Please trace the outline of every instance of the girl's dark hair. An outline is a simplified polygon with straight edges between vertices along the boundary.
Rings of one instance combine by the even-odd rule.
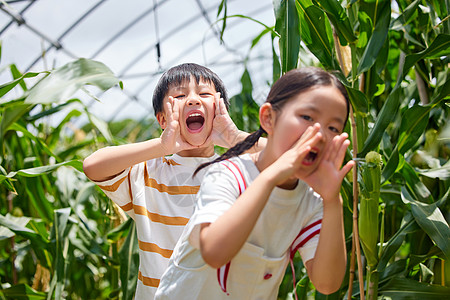
[[[266,103],[270,103],[272,107],[275,111],[279,112],[288,101],[299,94],[317,86],[334,86],[339,90],[346,100],[347,108],[347,115],[345,120],[347,120],[349,115],[350,104],[347,92],[343,84],[338,80],[336,76],[320,68],[314,67],[306,67],[304,68],[296,69],[289,71],[274,83],[270,91],[266,100]],[[265,131],[260,127],[257,131],[248,136],[247,138],[230,149],[221,156],[212,161],[199,166],[194,173],[194,176],[202,169],[212,164],[241,154],[253,147]]]
[[[201,79],[209,84],[213,84],[217,92],[221,92],[220,93],[228,110],[229,105],[229,101],[226,89],[224,84],[217,74],[216,74],[208,68],[194,63],[185,63],[171,68],[165,72],[163,74],[159,80],[153,94],[153,106],[155,115],[159,112],[163,112],[163,101],[170,87],[177,85],[179,85],[184,82],[189,82],[193,76],[198,84]]]

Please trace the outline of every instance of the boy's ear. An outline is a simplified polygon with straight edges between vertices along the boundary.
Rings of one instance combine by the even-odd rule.
[[[272,107],[273,106],[269,103],[264,103],[260,108],[259,114],[260,122],[261,127],[269,134],[271,134],[272,133],[275,122],[275,112]]]
[[[162,129],[165,129],[167,125],[167,121],[164,113],[162,112],[158,112],[156,115],[157,120],[160,125]]]

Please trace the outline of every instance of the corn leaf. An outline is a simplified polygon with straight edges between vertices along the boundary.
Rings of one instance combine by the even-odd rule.
[[[373,10],[372,23],[374,27],[370,38],[359,63],[357,73],[360,74],[368,70],[374,64],[377,59],[378,55],[384,44],[388,35],[390,19],[391,14],[389,13],[390,9],[390,1],[386,0],[376,1],[374,5],[369,8]]]
[[[119,252],[119,256],[121,263],[120,273],[120,277],[122,284],[123,299],[127,300],[132,299],[136,288],[137,280],[137,274],[136,270],[138,270],[139,266],[138,241],[137,239],[135,223],[131,221],[131,225],[126,239]]]
[[[111,70],[102,63],[95,61],[82,58],[71,62],[53,71],[46,77],[34,86],[26,98],[24,103],[33,104],[42,104],[57,103],[70,99],[75,92],[86,85],[93,85],[104,91],[120,83],[120,80],[115,77]]]
[[[295,0],[288,0],[284,1],[277,0],[273,1],[276,20],[275,30],[280,36],[279,42],[282,73],[286,73],[288,71],[297,67],[300,45],[299,19],[296,7],[295,6]]]
[[[298,0],[296,4],[300,18],[300,35],[302,40],[308,48],[317,58],[323,65],[327,69],[339,69],[339,65],[334,58],[332,30],[324,12],[318,7],[312,4],[311,0]]]
[[[322,1],[318,1],[318,4],[324,11],[333,25],[339,37],[340,43],[342,45],[353,42],[357,39],[355,35],[347,14],[344,9],[339,2],[335,0],[324,0]]]
[[[403,78],[407,74],[410,68],[420,60],[425,58],[432,59],[437,59],[443,56],[447,56],[450,52],[450,34],[439,34],[433,41],[428,48],[423,51],[406,56],[405,63],[403,71]]]
[[[12,221],[11,217],[8,218],[2,215],[0,215],[0,225],[5,227],[16,234],[17,235],[27,239],[36,247],[47,249],[49,244],[50,243],[41,236],[41,235],[26,227],[25,227],[20,221],[18,225],[13,219]]]
[[[416,221],[419,225],[443,252],[447,259],[450,259],[450,238],[450,228],[442,213],[435,203],[428,204],[420,202],[414,199],[404,186],[402,189],[402,200],[406,203],[411,205],[411,210]]]
[[[450,288],[442,286],[434,285],[423,283],[410,279],[399,277],[395,277],[379,289],[380,294],[384,296],[390,297],[393,299],[400,299],[398,300],[407,299],[409,300],[414,299],[420,300],[421,299],[433,300],[434,299],[438,300],[447,299],[450,294]]]
[[[18,284],[9,288],[0,290],[7,299],[11,299],[26,300],[24,299],[33,300],[39,300],[46,299],[46,294],[43,292],[39,292],[30,287],[29,285],[25,284]]]

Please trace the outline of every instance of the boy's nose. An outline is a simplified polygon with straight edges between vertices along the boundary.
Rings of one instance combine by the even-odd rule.
[[[186,104],[190,106],[194,106],[199,105],[201,104],[200,100],[196,97],[191,95],[192,96],[189,96]]]

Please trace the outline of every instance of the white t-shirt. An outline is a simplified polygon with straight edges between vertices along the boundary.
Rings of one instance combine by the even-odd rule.
[[[198,190],[205,171],[200,171],[194,178],[192,175],[198,166],[219,156],[216,155],[208,158],[190,157],[182,157],[175,154],[170,157],[153,159],[133,166],[110,180],[95,183],[105,192],[105,194],[117,204],[135,221],[139,245],[139,253],[140,261],[137,288],[135,299],[153,299],[161,277],[167,266],[174,248],[187,223],[193,212]]]
[[[295,189],[289,190],[274,188],[246,243],[229,264],[217,270],[212,268],[203,261],[199,248],[199,229],[201,223],[212,223],[232,206],[235,201],[245,189],[260,173],[248,154],[215,164],[208,169],[201,185],[195,212],[185,229],[172,255],[168,268],[162,278],[155,299],[179,299],[185,297],[192,299],[275,299],[290,256],[298,249],[304,262],[313,259],[318,242],[323,212],[322,199],[305,183],[300,181]]]

